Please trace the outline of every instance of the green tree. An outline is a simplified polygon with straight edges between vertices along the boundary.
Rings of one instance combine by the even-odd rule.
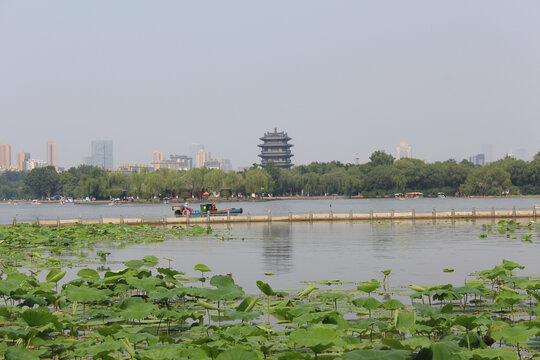
[[[493,166],[486,166],[475,169],[469,175],[465,183],[460,186],[460,192],[465,195],[479,195],[486,196],[501,195],[506,194],[512,184],[508,172],[499,167]]]
[[[378,150],[371,154],[370,159],[370,164],[373,166],[385,166],[392,165],[394,162],[395,158],[391,155],[382,150]]]
[[[30,171],[26,176],[24,180],[24,184],[27,192],[34,197],[42,198],[45,197],[50,197],[56,193],[58,189],[59,177],[56,171],[54,166],[48,166],[46,167],[36,168]]]
[[[254,193],[259,194],[263,192],[271,193],[273,190],[273,181],[271,176],[267,172],[260,169],[249,169],[246,173],[246,179],[245,177],[246,185],[246,189],[248,193]]]

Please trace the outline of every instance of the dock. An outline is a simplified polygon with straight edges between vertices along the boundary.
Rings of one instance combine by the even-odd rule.
[[[233,216],[229,214],[225,216],[185,217],[166,217],[149,219],[143,216],[135,218],[125,218],[121,215],[113,218],[84,219],[80,218],[72,219],[62,219],[58,217],[54,220],[37,218],[33,221],[18,221],[14,217],[12,224],[26,223],[41,226],[65,226],[81,224],[87,225],[108,223],[133,225],[144,224],[165,226],[170,225],[196,225],[267,223],[332,222],[348,222],[391,221],[442,220],[451,221],[462,220],[531,219],[535,221],[540,210],[539,206],[535,206],[531,209],[527,210],[513,208],[509,210],[494,210],[496,209],[478,211],[474,208],[468,211],[437,211],[434,207],[431,212],[422,212],[418,213],[413,209],[407,212],[396,212],[392,210],[385,212],[375,212],[371,210],[367,213],[356,213],[351,210],[347,213],[335,213],[331,210],[327,213],[315,213],[293,214],[291,210],[287,216],[273,216],[270,209],[266,215],[256,215],[252,216],[249,212],[245,215],[239,216]]]

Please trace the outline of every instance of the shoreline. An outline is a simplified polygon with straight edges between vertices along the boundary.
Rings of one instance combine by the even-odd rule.
[[[115,205],[130,204],[181,204],[186,201],[189,203],[210,203],[214,202],[218,203],[251,202],[260,202],[282,200],[325,200],[344,199],[355,200],[390,199],[395,199],[391,196],[385,197],[372,197],[354,196],[337,195],[333,196],[284,196],[253,198],[220,198],[198,199],[189,199],[185,200],[181,199],[167,200],[166,202],[162,200],[143,200],[139,199],[132,201],[124,201],[116,202]],[[540,199],[540,195],[510,195],[506,196],[472,196],[462,197],[448,196],[442,199],[502,199],[509,198],[513,199],[526,198],[536,198]],[[111,200],[95,200],[89,202],[75,201],[71,204],[82,205],[102,205],[111,203]],[[0,200],[0,204],[17,203],[31,203],[33,200]],[[40,203],[59,203],[59,200],[39,200]],[[438,197],[425,197],[425,199],[435,199]],[[422,199],[413,199],[417,201]]]

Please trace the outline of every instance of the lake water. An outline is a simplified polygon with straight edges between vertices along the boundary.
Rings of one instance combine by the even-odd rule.
[[[243,208],[245,214],[258,215],[266,215],[270,209],[273,216],[287,216],[290,209],[294,214],[307,213],[311,210],[315,213],[328,213],[331,206],[334,213],[348,213],[351,208],[354,212],[363,213],[368,213],[372,208],[374,212],[387,212],[393,209],[397,212],[402,211],[409,211],[413,208],[418,212],[431,212],[434,207],[439,211],[449,211],[453,208],[457,211],[470,210],[475,207],[479,210],[490,210],[492,206],[498,209],[510,209],[514,206],[518,209],[530,209],[536,204],[540,204],[540,198],[446,198],[442,199],[434,198],[396,200],[392,199],[339,199],[291,200],[255,201],[243,202],[217,202],[218,209],[223,209],[231,207]],[[172,218],[171,204],[143,204],[129,203],[111,206],[107,204],[71,204],[61,205],[57,203],[45,203],[37,205],[27,202],[16,205],[5,203],[0,203],[0,224],[11,224],[14,216],[19,221],[34,221],[37,215],[41,220],[55,220],[58,216],[62,219],[71,219],[81,217],[85,219],[97,219],[101,216],[106,217],[140,217],[144,214],[145,219],[160,219],[165,215]],[[194,203],[193,207],[197,208],[198,204]]]
[[[257,293],[255,282],[259,280],[267,281],[273,286],[283,288],[298,288],[300,282],[338,279],[344,281],[382,280],[381,270],[391,269],[390,282],[393,286],[413,284],[429,285],[452,283],[457,286],[463,285],[471,272],[491,268],[506,259],[518,262],[527,267],[521,274],[540,275],[540,246],[538,234],[534,234],[533,243],[527,243],[498,234],[491,235],[484,239],[478,237],[482,223],[462,222],[418,222],[414,223],[341,223],[243,224],[230,227],[214,226],[217,236],[170,240],[161,243],[146,245],[142,244],[112,251],[110,260],[125,261],[150,255],[173,258],[172,267],[187,272],[189,277],[201,274],[192,270],[197,263],[207,264],[213,271],[210,275],[232,273],[235,280],[249,292]],[[446,268],[456,269],[451,273],[442,272]],[[265,272],[272,272],[275,276],[264,276]],[[167,261],[161,260],[161,266],[168,266]]]
[[[540,238],[536,232],[531,244],[505,235],[493,234],[484,239],[478,238],[482,222],[460,221],[456,222],[404,221],[400,222],[346,222],[250,224],[214,225],[215,235],[171,240],[161,243],[133,245],[119,249],[111,249],[109,260],[115,261],[112,268],[123,268],[120,262],[152,255],[161,259],[168,257],[173,259],[171,266],[179,270],[186,271],[188,276],[200,276],[192,270],[195,264],[204,263],[214,271],[209,275],[232,273],[235,280],[250,293],[258,293],[255,282],[261,279],[278,288],[299,288],[301,281],[320,280],[365,281],[374,278],[382,280],[381,270],[391,269],[390,282],[393,286],[445,284],[463,285],[471,272],[491,268],[506,259],[514,261],[526,266],[523,275],[540,275]],[[390,210],[428,212],[434,207],[441,211],[478,209],[489,210],[493,206],[497,209],[530,209],[539,202],[540,198],[499,198],[477,199],[439,199],[398,200],[390,199],[365,199],[283,200],[256,202],[234,202],[218,204],[218,208],[240,207],[254,215],[265,215],[270,208],[274,216],[287,215],[290,209],[294,213],[307,213],[311,209],[316,213],[328,212],[331,204],[334,213],[353,211],[366,213],[373,209],[376,213]],[[16,206],[2,203],[0,207],[0,223],[10,223],[15,215],[19,221],[41,219],[71,218],[96,219],[101,215],[105,217],[139,217],[143,212],[146,219],[159,218],[166,214],[171,217],[171,204],[125,204],[116,206],[100,205],[49,204],[33,205],[25,202]],[[159,266],[168,266],[167,260],[162,260]],[[450,273],[442,272],[446,268],[456,269]],[[264,276],[268,271],[275,276]]]

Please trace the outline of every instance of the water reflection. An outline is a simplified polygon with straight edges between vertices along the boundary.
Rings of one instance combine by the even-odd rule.
[[[262,231],[263,239],[262,254],[265,271],[277,273],[282,272],[289,272],[292,268],[293,246],[291,239],[292,224],[277,224],[275,223],[266,225]]]

